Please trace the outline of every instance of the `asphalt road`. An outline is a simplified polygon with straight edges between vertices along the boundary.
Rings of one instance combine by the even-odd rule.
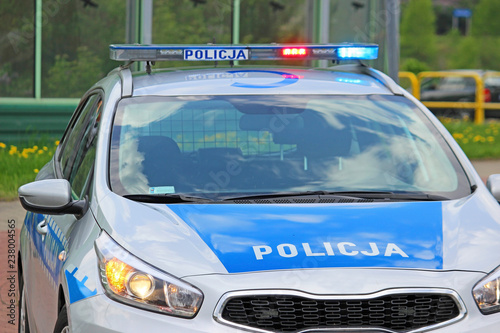
[[[15,258],[15,264],[11,267],[12,260],[9,256],[9,244],[15,244],[16,252],[18,243],[19,229],[23,223],[26,212],[22,207],[18,201],[0,202],[0,308],[0,333],[12,333],[17,332],[18,311],[17,310],[18,285],[17,276],[15,272],[15,265],[17,265],[17,258]],[[488,176],[496,173],[500,173],[500,160],[473,161],[474,166],[483,180],[486,181]],[[14,308],[11,304],[16,304]]]

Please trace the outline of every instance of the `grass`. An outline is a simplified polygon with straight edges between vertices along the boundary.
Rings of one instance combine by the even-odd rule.
[[[441,118],[440,120],[452,135],[468,157],[470,159],[489,159],[500,158],[500,122],[491,120],[487,121],[483,124],[475,124],[469,121],[461,121],[448,118]]]
[[[17,189],[23,184],[33,181],[42,166],[46,164],[52,157],[59,142],[51,140],[52,141],[44,140],[39,143],[23,147],[15,145],[10,145],[0,142],[0,200],[13,200],[17,198]]]
[[[37,143],[32,143],[29,145],[22,147],[14,145],[10,145],[0,142],[0,200],[15,200],[17,197],[17,189],[23,184],[33,181],[42,166],[46,164],[52,157],[59,142],[49,139],[42,139]],[[496,121],[488,121],[481,125],[477,125],[469,121],[461,121],[448,118],[440,118],[441,121],[459,144],[470,159],[489,159],[500,158],[500,122]]]

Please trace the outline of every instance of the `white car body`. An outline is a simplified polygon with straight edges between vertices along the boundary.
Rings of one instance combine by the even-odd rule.
[[[420,103],[381,72],[349,65],[332,71],[284,69],[214,69],[131,74],[128,69],[116,70],[89,90],[76,114],[89,95],[98,94],[103,101],[93,171],[88,179],[88,207],[82,216],[76,214],[28,213],[21,233],[20,272],[24,280],[25,311],[31,332],[52,332],[64,305],[68,318],[66,326],[71,332],[284,332],[291,326],[290,332],[498,332],[500,313],[482,314],[473,294],[474,287],[498,267],[500,260],[500,207],[457,144],[436,118]],[[292,96],[311,93],[322,95],[354,96],[359,95],[402,96],[417,106],[446,142],[467,177],[471,189],[467,196],[445,200],[368,202],[237,204],[219,203],[150,203],[131,200],[111,191],[108,170],[110,162],[111,132],[117,103],[122,99],[149,96],[259,95],[271,94]],[[123,249],[123,258],[130,258],[160,275],[166,274],[195,287],[204,297],[193,318],[184,318],[140,308],[109,297],[103,283],[95,241],[99,238],[114,242]],[[262,324],[252,326],[223,313],[231,299],[252,297]],[[294,297],[303,298],[306,327],[293,328],[298,318],[285,316],[290,307],[275,309],[267,303],[272,297],[284,300]],[[415,296],[426,304],[435,295],[448,300],[432,316],[444,316],[442,320],[425,322],[430,316],[426,307],[408,308],[405,304]],[[55,159],[40,171],[34,186],[44,192],[36,183],[62,178],[61,166],[57,161],[62,148],[56,152]],[[380,305],[379,299],[395,303],[384,310],[374,310],[370,319],[358,317],[370,300],[373,308]],[[19,190],[25,203],[46,207],[47,201],[34,202],[29,196],[33,191],[25,187]],[[386,317],[376,315],[388,311],[393,306],[399,307]],[[455,314],[449,315],[447,306],[452,303]],[[284,327],[272,328],[280,319]],[[317,310],[321,301],[327,309]],[[281,71],[292,75],[282,79]],[[491,189],[497,185],[492,177]],[[336,322],[345,317],[342,325]],[[54,207],[60,202],[56,197]]]

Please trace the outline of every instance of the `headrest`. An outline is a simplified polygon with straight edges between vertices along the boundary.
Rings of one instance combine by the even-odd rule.
[[[138,138],[138,150],[146,154],[176,155],[180,155],[180,150],[178,145],[172,138],[164,136],[144,136]]]

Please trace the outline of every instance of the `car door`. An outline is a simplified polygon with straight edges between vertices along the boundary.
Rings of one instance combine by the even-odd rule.
[[[77,224],[93,223],[92,213],[87,212],[85,216],[34,214],[33,230],[31,234],[35,250],[30,271],[35,276],[30,276],[29,294],[30,312],[30,325],[36,325],[36,332],[52,332],[58,315],[60,272],[63,262],[60,258],[68,257],[71,246],[71,232]],[[100,92],[94,92],[85,100],[75,114],[64,136],[54,161],[55,178],[66,178],[71,183],[73,199],[78,200],[88,196],[93,173],[93,168],[95,157],[96,139],[102,103],[102,98]]]

